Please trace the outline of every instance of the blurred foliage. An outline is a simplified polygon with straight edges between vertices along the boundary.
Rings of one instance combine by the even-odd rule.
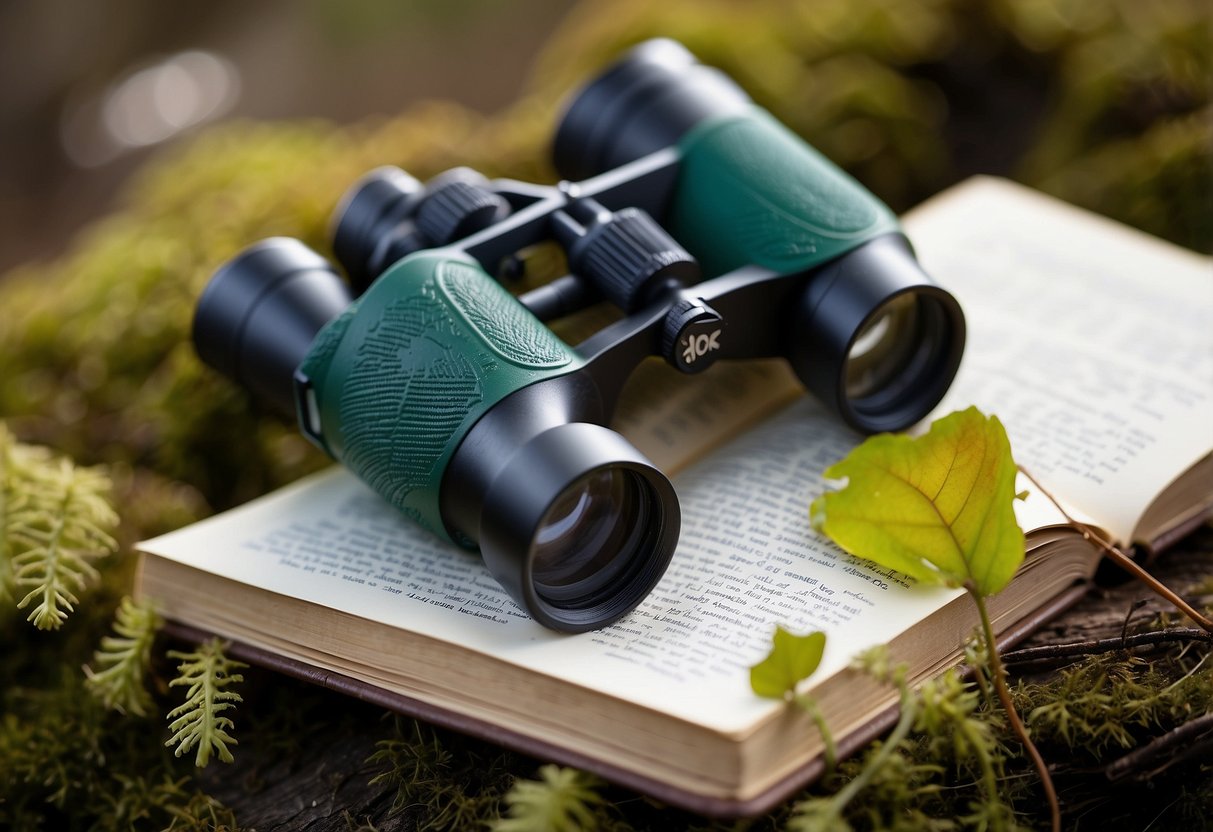
[[[125,596],[116,611],[114,629],[117,635],[103,637],[93,659],[96,669],[91,664],[85,666],[86,688],[107,708],[141,717],[147,715],[152,706],[152,699],[144,683],[151,662],[152,648],[161,623],[153,601],[147,597],[135,602],[130,596]]]
[[[323,123],[229,123],[155,159],[130,185],[118,209],[77,237],[54,261],[28,265],[0,279],[0,414],[19,439],[52,447],[87,464],[107,463],[122,521],[119,554],[100,563],[101,579],[60,632],[37,633],[12,612],[0,611],[0,821],[16,828],[51,819],[47,828],[87,828],[89,822],[62,820],[110,804],[125,818],[150,818],[171,811],[210,813],[212,828],[232,821],[193,789],[136,717],[108,715],[83,690],[82,672],[132,580],[131,543],[252,497],[325,464],[288,423],[271,417],[195,359],[188,338],[193,304],[214,267],[242,247],[266,235],[294,235],[327,254],[325,222],[340,194],[363,171],[382,164],[398,164],[423,178],[460,163],[516,178],[551,181],[546,148],[563,95],[630,44],[650,36],[671,36],[730,74],[762,104],[901,211],[973,172],[1000,173],[1197,250],[1213,249],[1213,10],[1204,0],[921,0],[913,3],[861,0],[713,2],[616,0],[578,6],[537,61],[530,87],[514,106],[490,118],[444,103],[422,103],[397,116],[344,127]]]
[[[79,602],[77,595],[90,588],[101,576],[93,562],[110,554],[118,544],[109,534],[119,521],[107,498],[112,483],[98,470],[74,466],[66,459],[53,457],[43,448],[16,442],[0,421],[0,604],[16,599],[16,610],[32,607],[26,619],[42,630],[58,630]]]
[[[1213,250],[1213,11],[1202,0],[990,0],[981,4],[959,0],[816,2],[773,1],[742,3],[671,0],[660,4],[629,2],[580,6],[537,63],[537,87],[559,95],[635,40],[664,35],[680,39],[705,62],[723,68],[769,110],[901,211],[966,175],[983,172],[1007,175],[1063,198],[1198,250]]]
[[[604,802],[596,790],[599,784],[596,777],[577,770],[551,765],[540,767],[538,780],[517,780],[504,799],[509,806],[509,817],[498,820],[491,825],[492,832],[579,832],[597,827],[593,808]]]
[[[395,118],[340,128],[325,123],[227,124],[156,160],[131,185],[121,208],[80,236],[58,261],[21,268],[0,283],[0,410],[21,438],[50,445],[85,462],[119,462],[186,485],[169,497],[187,514],[238,503],[322,464],[291,426],[260,414],[244,395],[198,363],[187,340],[194,300],[216,265],[246,244],[270,234],[292,235],[326,252],[326,221],[339,195],[360,173],[379,164],[400,164],[422,178],[464,162],[491,174],[550,181],[545,149],[563,96],[631,43],[657,34],[678,37],[704,60],[725,69],[765,106],[899,209],[905,209],[970,172],[1000,170],[1065,198],[1200,250],[1213,247],[1213,49],[1208,48],[1213,15],[1204,4],[1187,0],[1076,2],[1033,0],[970,4],[960,0],[751,3],[623,0],[577,8],[537,62],[530,93],[496,117],[482,117],[450,104],[426,103]],[[135,476],[128,485],[142,494],[150,484]]]

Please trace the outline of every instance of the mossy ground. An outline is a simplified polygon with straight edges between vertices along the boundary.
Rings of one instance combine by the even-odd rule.
[[[344,127],[323,123],[235,123],[217,127],[154,160],[131,184],[122,203],[47,262],[20,268],[0,281],[0,415],[17,436],[109,470],[120,515],[120,552],[101,563],[101,578],[58,633],[35,632],[12,608],[0,612],[0,826],[49,829],[231,828],[240,820],[208,799],[204,789],[229,794],[233,783],[197,774],[162,745],[172,669],[160,648],[153,657],[154,715],[143,719],[106,712],[85,692],[83,672],[132,578],[132,542],[249,499],[325,464],[292,427],[263,414],[243,394],[198,363],[187,340],[193,302],[216,264],[254,239],[277,234],[297,236],[324,252],[326,218],[346,185],[371,166],[397,163],[422,178],[464,163],[494,175],[551,181],[545,148],[562,94],[631,42],[658,34],[675,37],[738,80],[762,104],[854,174],[896,209],[904,209],[972,172],[998,172],[1199,251],[1213,248],[1213,51],[1208,40],[1213,14],[1200,0],[1013,0],[892,3],[864,0],[755,3],[617,0],[580,6],[537,60],[532,84],[511,108],[488,118],[442,102],[420,105],[394,118]],[[1069,675],[1022,691],[1024,709],[1062,754],[1078,743],[1098,759],[1122,738],[1099,733],[1111,719],[1105,703],[1139,709],[1118,721],[1134,739],[1210,702],[1175,696],[1182,679],[1211,681],[1192,651],[1175,650],[1145,667],[1114,657],[1081,671],[1082,696],[1065,688]],[[377,758],[359,771],[402,786],[399,818],[459,829],[465,798],[479,819],[499,813],[511,775],[533,776],[533,763],[444,733],[386,719]],[[237,714],[238,759],[287,758],[346,718],[333,695],[251,670]],[[963,769],[949,768],[939,789],[920,766],[953,765],[915,748],[871,796],[869,824],[903,816],[906,799],[947,827],[968,817]],[[596,816],[612,828],[693,828],[709,824],[612,790]],[[1029,774],[1009,760],[1004,783],[1023,823],[1038,823]],[[1185,812],[1209,799],[1207,771],[1175,803]],[[791,809],[785,808],[747,828],[781,826]],[[257,768],[244,769],[242,787],[257,789]],[[351,814],[351,829],[373,815]]]

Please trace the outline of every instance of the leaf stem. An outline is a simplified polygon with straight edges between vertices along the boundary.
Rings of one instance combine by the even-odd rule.
[[[795,694],[794,699],[795,703],[808,714],[818,729],[824,743],[824,753],[827,772],[831,772],[835,769],[838,759],[837,747],[831,731],[815,701],[812,697],[804,694]]]
[[[1048,768],[1038,750],[1032,742],[1024,725],[1015,708],[1006,684],[1006,673],[999,656],[991,623],[983,596],[971,585],[966,585],[966,589],[976,604],[981,622],[991,668],[993,685],[1014,732],[1024,746],[1038,773],[1050,805],[1052,832],[1060,832],[1061,827],[1060,808],[1056,792]]]
[[[875,756],[870,759],[856,777],[850,781],[831,798],[831,806],[836,817],[841,818],[844,810],[854,798],[883,768],[888,759],[909,733],[917,717],[918,711],[918,703],[903,684],[901,699],[901,715],[897,724]]]
[[[986,668],[983,668],[979,658],[979,653],[975,652],[972,658],[972,678],[976,683],[980,691],[983,701],[993,707],[993,695],[986,677]],[[975,645],[973,650],[980,651],[980,645]]]
[[[1176,593],[1152,575],[1134,560],[1100,535],[1091,527],[1073,518],[1051,493],[1022,465],[1017,467],[1061,513],[1068,523],[1082,533],[1084,539],[1093,542],[1114,562],[1157,594],[1172,604],[1206,631],[1213,634],[1213,621],[1201,613]]]

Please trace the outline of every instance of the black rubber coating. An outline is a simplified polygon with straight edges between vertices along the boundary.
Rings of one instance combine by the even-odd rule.
[[[191,334],[197,353],[205,363],[231,378],[287,415],[295,414],[293,376],[321,327],[347,307],[352,298],[346,285],[325,259],[297,240],[289,238],[268,238],[246,249],[217,270],[197,303]]]
[[[666,38],[644,41],[570,98],[553,140],[553,160],[559,175],[570,180],[583,180],[676,143],[688,131],[704,119],[747,110],[752,102],[745,92],[723,72],[701,64],[684,46]]]

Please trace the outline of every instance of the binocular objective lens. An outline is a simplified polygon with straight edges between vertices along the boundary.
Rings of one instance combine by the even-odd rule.
[[[508,462],[493,468],[478,515],[479,545],[487,566],[516,601],[539,622],[564,632],[583,632],[613,623],[639,604],[662,576],[674,552],[681,521],[677,497],[670,482],[621,435],[605,427],[587,422],[571,422],[548,428],[515,448],[516,438],[506,433],[496,442],[511,449]],[[546,401],[542,383],[526,388],[536,392],[536,399],[519,398],[528,414],[536,401]],[[500,410],[498,420],[518,419],[518,412]],[[492,414],[485,416],[477,430],[491,425]],[[483,458],[484,442],[474,445]]]
[[[620,585],[620,579],[641,552],[643,542],[647,537],[653,496],[645,482],[632,471],[618,468],[606,468],[590,472],[573,483],[552,504],[544,515],[533,538],[531,557],[532,579],[538,594],[556,606],[582,605],[603,591],[616,591]]]
[[[919,268],[904,236],[889,234],[874,238],[827,264],[813,275],[795,310],[793,337],[788,346],[790,362],[810,392],[833,408],[852,427],[866,434],[902,430],[921,420],[940,402],[956,373],[963,350],[965,329],[963,313],[955,297],[931,283]]]
[[[905,293],[894,298],[879,308],[864,326],[852,343],[847,356],[845,374],[846,396],[852,400],[864,399],[885,389],[905,372],[918,351],[922,336],[918,299],[914,293]]]

